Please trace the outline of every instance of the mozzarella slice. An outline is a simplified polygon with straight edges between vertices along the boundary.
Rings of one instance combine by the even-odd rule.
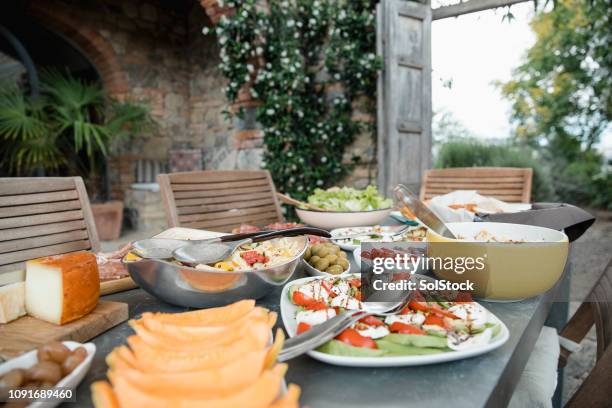
[[[385,324],[390,325],[396,322],[400,322],[400,323],[416,325],[420,326],[425,320],[424,314],[420,313],[410,313],[406,314],[400,315],[399,314],[387,316],[385,319]]]
[[[385,326],[380,325],[382,326],[368,326],[366,329],[358,330],[357,331],[360,335],[374,339],[376,339],[384,337],[390,334],[390,333],[389,329]]]
[[[466,333],[460,332],[452,332],[448,334],[447,339],[447,343],[448,347],[454,350],[465,350],[474,348],[481,347],[489,343],[492,337],[492,331],[489,327],[482,332],[478,334],[474,335],[470,335]]]
[[[340,294],[332,299],[330,305],[333,307],[339,307],[343,308],[347,310],[361,310],[361,302],[356,299],[345,294]]]
[[[481,306],[477,303],[462,303],[452,306],[447,310],[452,313],[461,319],[466,321],[469,328],[473,330],[476,330],[484,328],[489,318],[488,311]]]
[[[325,289],[322,285],[320,280],[315,280],[305,284],[299,287],[298,290],[305,295],[315,300],[319,300],[327,303],[329,296],[327,289]]]
[[[309,310],[299,311],[296,315],[296,319],[297,323],[305,323],[311,326],[317,325],[322,323],[336,316],[336,311],[333,309],[326,309],[324,310]]]

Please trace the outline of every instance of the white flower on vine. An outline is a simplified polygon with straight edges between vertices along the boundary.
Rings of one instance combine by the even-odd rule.
[[[304,115],[302,111],[297,111],[297,114],[299,118],[303,118]]]
[[[302,191],[303,189],[303,185],[298,185],[297,188],[298,191]]]
[[[295,68],[292,66],[289,68],[289,72],[294,73],[296,72]]]
[[[287,153],[287,157],[292,157],[293,155],[293,153],[290,149]]]
[[[339,126],[338,126],[336,130],[338,131],[336,132],[342,132],[343,128],[341,125]]]
[[[233,88],[237,87],[237,83],[233,81],[232,81],[229,86],[232,88]]]
[[[245,50],[249,50],[251,47],[250,43],[246,42],[245,44],[244,42],[244,48]]]
[[[224,5],[224,0],[217,0],[217,3],[219,7],[223,7]]]
[[[294,177],[290,177],[289,182],[289,183],[293,183],[295,182],[295,178]],[[295,170],[294,168],[293,170]]]
[[[274,109],[269,108],[269,109],[266,110],[266,114],[269,116],[275,115],[273,114],[275,113]]]
[[[297,27],[301,28],[303,25],[304,24],[300,21],[298,21],[296,25],[297,25]]]
[[[250,75],[246,74],[245,77],[245,82],[248,82],[250,79]]]
[[[369,53],[368,55],[368,59],[373,60],[375,59],[375,54],[373,53]]]
[[[303,164],[304,162],[304,158],[302,157],[301,156],[298,160],[299,162]]]
[[[248,12],[245,10],[244,9],[241,13],[241,15],[245,18],[249,17],[248,16]]]
[[[341,79],[341,75],[339,73],[335,73],[337,74],[334,74],[334,78],[337,80],[340,80]]]
[[[318,16],[319,14],[319,10],[316,8],[313,9],[313,14],[314,16]]]
[[[357,78],[361,78],[362,74],[359,72],[357,72],[356,75]]]
[[[295,32],[294,34],[294,38],[297,39],[300,37],[299,32]]]
[[[223,45],[227,42],[227,38],[228,37],[223,36],[219,37],[219,40],[218,40],[221,45]]]
[[[258,55],[262,55],[263,53],[263,48],[258,46],[256,49],[256,54]]]
[[[323,139],[321,140],[328,140],[328,138],[327,134],[322,134],[321,138]]]
[[[287,55],[286,49],[285,51],[284,49],[281,53],[281,57],[286,57]]]
[[[320,179],[316,181],[316,183],[318,186],[322,186],[324,184],[323,180],[320,180]]]
[[[253,73],[254,71],[254,66],[251,64],[247,64],[246,66],[247,70],[249,73]]]
[[[203,35],[207,35],[211,32],[210,31],[209,27],[207,27],[206,26],[202,29],[202,33]]]
[[[224,15],[222,15],[220,19],[220,21],[222,24],[226,24],[228,21],[227,17]]]
[[[328,157],[325,156],[321,157],[321,161],[322,163],[326,163],[327,162],[327,158]]]
[[[295,25],[295,21],[293,19],[289,19],[291,20],[288,20],[286,24],[288,28],[289,27],[290,28],[294,26]]]
[[[316,20],[314,18],[310,18],[308,21],[309,25],[314,26],[316,24]]]
[[[346,18],[346,14],[344,10],[341,10],[339,14],[338,15],[338,19],[341,20],[345,19]]]
[[[266,67],[267,69],[271,69],[272,67],[271,63],[267,62],[269,63],[266,63]]]

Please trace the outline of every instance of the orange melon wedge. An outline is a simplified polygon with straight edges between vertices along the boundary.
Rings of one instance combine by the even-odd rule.
[[[204,350],[225,346],[237,341],[246,336],[252,337],[256,337],[268,340],[270,335],[270,329],[266,316],[265,320],[259,319],[251,319],[233,330],[224,331],[214,336],[189,333],[183,332],[179,337],[173,331],[171,326],[165,326],[154,332],[150,330],[139,320],[133,320],[129,322],[130,326],[134,329],[139,337],[146,343],[153,347],[168,350],[178,350],[200,352]]]
[[[177,406],[186,408],[207,406],[219,408],[233,408],[237,407],[264,408],[271,404],[278,395],[287,366],[283,364],[279,364],[272,369],[264,371],[255,382],[246,387],[224,397],[220,398],[212,397],[205,391],[196,391],[187,397],[176,392],[169,392],[153,387],[154,391],[143,390],[140,386],[132,382],[119,370],[111,369],[108,376],[113,386],[121,406],[130,406],[151,408]],[[193,383],[194,388],[198,390],[199,384]]]
[[[277,359],[279,354],[282,349],[284,342],[285,337],[284,333],[281,329],[277,329],[277,330],[274,342],[268,351],[265,361],[265,367],[270,368],[275,365]]]
[[[140,368],[118,354],[114,354],[109,360],[111,368],[117,371],[131,383],[147,393],[165,392],[169,394],[173,392],[178,393],[183,397],[187,398],[200,396],[204,393],[210,397],[220,398],[228,395],[239,389],[243,389],[256,381],[264,369],[264,364],[267,354],[267,349],[248,353],[226,365],[214,368],[195,371],[168,373],[162,373]]]
[[[286,393],[279,399],[270,405],[269,404],[269,408],[299,408],[299,398],[301,391],[300,387],[294,384],[290,384]]]
[[[163,323],[175,325],[200,326],[198,325],[213,326],[224,325],[246,315],[254,309],[255,305],[255,301],[251,299],[242,300],[226,306],[179,313],[156,313],[146,312],[141,316],[145,319],[153,319]]]
[[[238,330],[240,327],[253,320],[269,320],[269,314],[267,309],[257,307],[247,314],[235,320],[224,325],[211,326],[203,325],[196,325],[192,326],[184,325],[175,325],[171,323],[167,323],[151,318],[144,318],[139,320],[150,332],[159,333],[172,337],[181,338],[196,336],[201,340],[219,336],[226,332]]]
[[[91,390],[93,403],[95,408],[120,408],[119,403],[115,394],[111,386],[108,382],[104,381],[95,381],[91,386]]]

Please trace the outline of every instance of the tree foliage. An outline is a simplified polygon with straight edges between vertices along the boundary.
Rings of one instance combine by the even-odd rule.
[[[596,145],[609,127],[612,111],[612,24],[609,0],[557,0],[552,10],[540,11],[531,23],[537,41],[528,51],[523,63],[513,72],[514,79],[502,85],[502,94],[512,102],[512,117],[518,139],[541,150],[552,165],[554,181],[561,198],[583,203],[601,200],[601,194],[612,194],[612,177],[602,173],[602,158],[596,150]]]

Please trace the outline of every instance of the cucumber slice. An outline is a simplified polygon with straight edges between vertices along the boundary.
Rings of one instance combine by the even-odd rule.
[[[384,350],[389,355],[399,356],[412,355],[422,355],[442,353],[447,351],[439,348],[416,347],[398,344],[384,339],[376,340],[379,350]]]
[[[386,351],[379,349],[373,349],[361,347],[355,347],[339,341],[337,340],[331,340],[318,348],[317,351],[329,354],[337,355],[341,356],[360,357],[378,357],[383,355]]]
[[[485,326],[487,328],[491,328],[492,332],[492,338],[496,337],[500,332],[501,330],[501,325],[497,323],[486,323]]]
[[[400,345],[427,348],[438,348],[443,349],[447,348],[447,341],[446,337],[442,337],[430,335],[408,334],[403,334],[393,333],[386,336],[381,340],[383,340],[395,343]]]

